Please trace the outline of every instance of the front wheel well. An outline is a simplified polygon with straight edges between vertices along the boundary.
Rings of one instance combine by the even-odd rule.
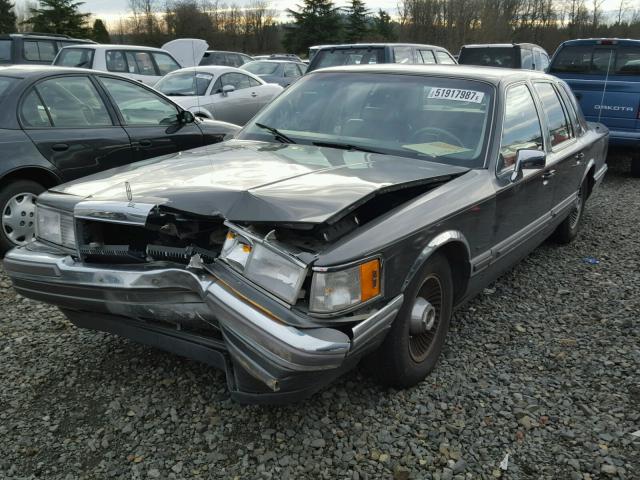
[[[440,253],[445,256],[450,266],[452,275],[454,291],[454,305],[458,303],[463,297],[467,289],[468,282],[470,277],[471,269],[467,247],[461,242],[450,242],[438,248],[434,253]]]
[[[0,187],[19,180],[30,180],[38,183],[47,189],[59,184],[62,183],[56,174],[43,168],[33,167],[26,167],[11,171],[5,175],[0,180]]]

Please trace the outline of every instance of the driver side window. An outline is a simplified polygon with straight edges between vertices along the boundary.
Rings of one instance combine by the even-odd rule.
[[[511,171],[514,167],[517,151],[523,149],[544,150],[541,125],[532,95],[525,84],[510,87],[507,91],[505,104],[502,137],[498,165],[498,172]]]
[[[106,77],[100,77],[100,80],[112,98],[120,112],[126,124],[130,126],[169,125],[173,124],[177,122],[178,109],[172,104],[163,98],[143,87],[125,80]]]

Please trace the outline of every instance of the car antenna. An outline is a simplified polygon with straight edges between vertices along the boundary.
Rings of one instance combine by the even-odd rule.
[[[605,79],[602,95],[598,115],[598,123],[600,123],[604,102],[604,100],[606,92],[610,70],[611,65],[611,61],[613,57],[613,52],[615,51],[611,47],[610,51],[606,74]]]

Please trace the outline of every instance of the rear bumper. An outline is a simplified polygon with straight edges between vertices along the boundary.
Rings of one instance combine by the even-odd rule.
[[[240,292],[232,282],[224,266],[215,264],[206,271],[165,265],[117,266],[83,264],[64,254],[51,253],[36,243],[9,252],[5,257],[4,266],[17,291],[24,296],[59,306],[75,324],[81,327],[110,332],[208,363],[225,371],[232,396],[239,401],[250,403],[276,403],[293,401],[311,394],[356,364],[362,356],[380,344],[402,304],[403,299],[401,295],[359,321],[346,323],[340,329],[324,327],[321,323],[309,324],[309,319],[271,301],[264,293],[246,288]]]

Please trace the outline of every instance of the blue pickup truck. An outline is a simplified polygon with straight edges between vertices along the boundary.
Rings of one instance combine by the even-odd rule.
[[[605,124],[610,130],[610,145],[628,150],[632,156],[631,171],[634,176],[640,177],[640,40],[620,39],[580,39],[567,41],[560,45],[553,56],[549,69],[550,73],[566,81],[570,86],[580,103],[587,120]]]

